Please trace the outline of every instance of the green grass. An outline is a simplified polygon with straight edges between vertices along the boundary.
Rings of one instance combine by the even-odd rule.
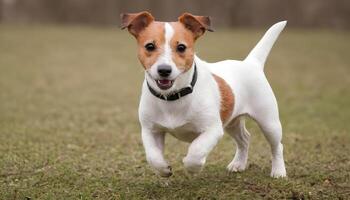
[[[174,174],[169,180],[157,177],[147,164],[140,138],[140,129],[137,117],[138,102],[143,74],[142,68],[136,59],[136,44],[132,37],[116,28],[103,28],[48,26],[22,26],[0,25],[0,199],[77,199],[253,199],[257,198],[276,199],[303,199],[347,199],[350,195],[350,105],[350,37],[349,32],[336,32],[324,30],[300,30],[286,29],[278,40],[269,57],[265,70],[278,99],[284,132],[283,140],[288,179],[278,180],[270,178],[270,156],[269,147],[257,126],[249,120],[248,127],[252,135],[249,160],[250,166],[244,173],[228,174],[224,168],[233,158],[234,148],[233,140],[226,135],[210,155],[202,173],[192,177],[186,174],[181,161],[185,155],[188,145],[169,136],[166,140],[166,156],[173,166]],[[219,30],[207,34],[198,42],[197,51],[200,57],[208,61],[244,58],[262,35],[262,30]]]

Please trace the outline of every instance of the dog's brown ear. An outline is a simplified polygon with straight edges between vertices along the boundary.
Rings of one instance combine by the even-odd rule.
[[[178,21],[182,23],[185,27],[193,32],[195,39],[196,39],[202,35],[203,35],[205,31],[209,31],[213,32],[212,28],[211,27],[211,22],[209,17],[207,16],[196,16],[189,13],[185,13],[178,17]]]
[[[152,22],[154,21],[154,17],[148,12],[146,11],[142,11],[144,12],[134,13],[124,13],[120,15],[121,19],[121,29],[129,28],[128,29],[128,31],[137,38],[138,34]]]

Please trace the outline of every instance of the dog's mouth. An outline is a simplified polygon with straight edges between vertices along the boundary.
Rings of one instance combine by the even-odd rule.
[[[172,87],[172,86],[174,82],[174,80],[162,79],[160,80],[156,80],[157,85],[160,89],[165,90],[166,90]]]

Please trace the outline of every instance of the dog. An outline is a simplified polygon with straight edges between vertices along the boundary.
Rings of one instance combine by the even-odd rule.
[[[165,134],[169,133],[180,140],[190,143],[187,154],[183,159],[183,163],[188,173],[197,173],[201,171],[208,155],[223,135],[225,130],[236,142],[236,152],[234,157],[227,167],[228,171],[233,172],[244,171],[247,167],[248,150],[250,135],[245,126],[245,115],[256,121],[264,134],[271,147],[272,157],[272,164],[271,177],[286,177],[286,170],[283,156],[282,131],[276,98],[264,74],[264,63],[274,43],[287,22],[283,21],[272,26],[243,61],[227,60],[214,63],[208,63],[202,60],[194,52],[194,42],[207,31],[212,31],[210,18],[205,16],[198,16],[188,13],[182,14],[176,22],[165,22],[155,21],[154,17],[147,11],[136,13],[121,14],[122,29],[127,28],[130,34],[136,38],[138,46],[138,58],[144,68],[145,74],[139,106],[139,119],[141,126],[142,140],[148,162],[162,178],[172,176],[172,169],[163,156]]]

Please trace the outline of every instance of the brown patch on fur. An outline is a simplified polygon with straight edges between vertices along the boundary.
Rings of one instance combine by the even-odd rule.
[[[231,117],[233,111],[234,103],[234,96],[232,90],[225,80],[218,76],[213,74],[213,76],[218,85],[221,97],[221,101],[220,116],[223,124],[224,123]]]
[[[178,69],[185,72],[186,71],[190,69],[193,63],[194,55],[194,39],[193,34],[190,30],[186,29],[184,25],[182,23],[178,22],[171,22],[170,24],[174,30],[174,34],[170,42],[170,46],[172,50],[172,58]],[[185,52],[181,53],[176,51],[178,44],[183,44],[187,47],[186,48]]]
[[[210,18],[207,16],[199,16],[193,15],[189,13],[183,13],[178,19],[179,22],[183,24],[185,28],[189,30],[193,33],[194,39],[196,39],[202,35],[203,35],[206,30],[210,31],[214,31],[211,29],[211,25]]]
[[[165,36],[165,29],[164,22],[160,22],[156,21],[151,23],[144,29],[144,30],[140,32],[136,38],[137,38],[138,46],[138,57],[141,63],[147,71],[157,60],[164,50]],[[156,48],[154,51],[150,52],[145,49],[145,45],[150,42],[155,44]]]
[[[122,29],[127,28],[130,33],[136,37],[137,37],[139,33],[151,23],[154,21],[154,18],[149,12],[145,11],[144,12],[134,13],[126,13],[121,14],[121,23],[122,21],[121,27]]]

